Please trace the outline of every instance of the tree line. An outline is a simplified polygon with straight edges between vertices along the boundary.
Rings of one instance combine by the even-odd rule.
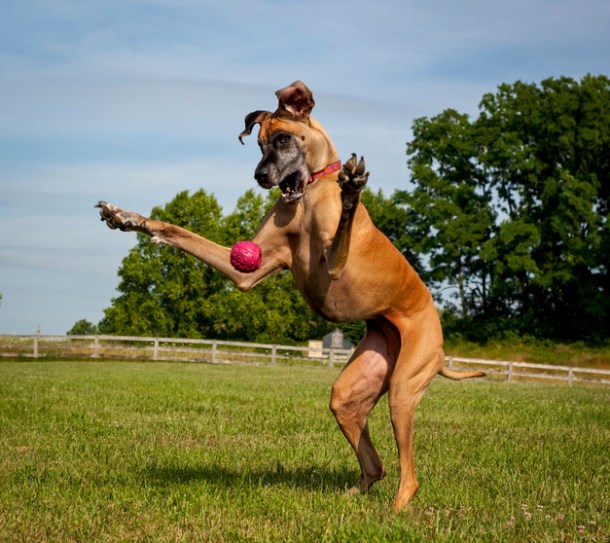
[[[495,93],[483,96],[476,119],[449,108],[435,117],[415,119],[412,140],[407,145],[407,163],[411,173],[411,185],[388,196],[366,189],[362,198],[376,224],[409,260],[433,292],[447,333],[479,341],[516,334],[559,340],[605,341],[610,338],[610,80],[606,77],[587,75],[579,81],[568,78],[548,79],[539,84],[518,83],[500,85]],[[311,312],[294,286],[289,272],[272,276],[248,293],[241,293],[215,271],[191,257],[170,248],[154,245],[142,235],[120,266],[118,294],[97,326],[80,320],[70,332],[95,331],[120,334],[245,339],[254,341],[297,342],[320,337],[335,327]],[[234,212],[225,216],[214,196],[200,190],[191,195],[183,191],[164,207],[155,207],[152,217],[177,224],[228,246],[241,239],[251,239],[275,195],[262,196],[249,189],[239,200]],[[363,327],[357,323],[344,328],[354,340],[362,333]]]

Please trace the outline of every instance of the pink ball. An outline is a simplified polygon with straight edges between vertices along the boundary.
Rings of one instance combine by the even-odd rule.
[[[249,241],[240,241],[231,248],[230,257],[231,265],[238,271],[245,273],[250,273],[255,271],[260,268],[262,261],[262,250],[256,243]]]

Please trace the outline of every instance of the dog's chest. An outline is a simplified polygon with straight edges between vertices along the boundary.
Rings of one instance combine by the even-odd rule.
[[[362,292],[358,292],[350,278],[350,271],[346,272],[343,278],[332,280],[329,275],[325,258],[321,257],[314,260],[308,260],[307,265],[295,266],[291,269],[297,287],[310,307],[317,313],[327,320],[334,322],[344,322],[366,318],[362,311],[364,307],[362,303]]]

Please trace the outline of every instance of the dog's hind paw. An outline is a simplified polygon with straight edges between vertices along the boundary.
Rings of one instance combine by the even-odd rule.
[[[140,231],[144,231],[145,219],[140,215],[136,213],[124,210],[119,207],[100,200],[94,207],[99,208],[100,220],[106,223],[109,228],[114,229],[119,229],[122,231],[131,231],[135,230]]]
[[[365,186],[368,180],[369,172],[366,172],[366,166],[363,156],[358,161],[356,153],[352,153],[351,157],[346,162],[341,170],[339,171],[338,178],[339,185],[341,186],[343,203],[345,208],[349,208],[353,206],[359,198],[359,194]]]

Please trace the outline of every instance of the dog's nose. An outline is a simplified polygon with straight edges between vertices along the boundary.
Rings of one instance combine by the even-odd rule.
[[[254,177],[257,182],[261,185],[263,186],[267,184],[268,180],[268,172],[265,170],[261,169],[261,170],[257,169],[255,172]]]

